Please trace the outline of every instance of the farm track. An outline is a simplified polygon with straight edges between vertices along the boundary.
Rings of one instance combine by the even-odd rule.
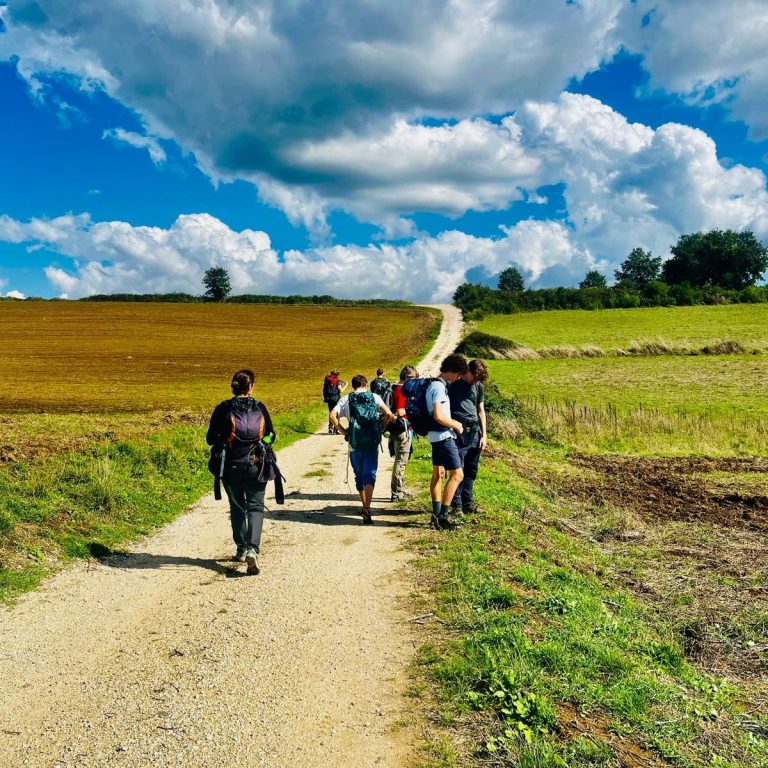
[[[244,577],[242,567],[226,561],[233,551],[225,505],[208,496],[177,521],[134,546],[132,554],[70,568],[0,615],[0,765],[39,767],[266,765],[272,767],[406,766],[413,752],[416,732],[403,697],[416,640],[409,630],[406,600],[410,590],[402,535],[425,521],[408,512],[388,509],[390,459],[382,455],[374,505],[375,526],[361,527],[354,488],[346,483],[346,443],[321,431],[279,453],[280,463],[288,481],[286,505],[273,508],[265,527],[260,577]],[[459,311],[444,306],[443,331],[423,365],[426,372],[458,343],[461,327]],[[328,477],[303,477],[317,468],[327,470]]]

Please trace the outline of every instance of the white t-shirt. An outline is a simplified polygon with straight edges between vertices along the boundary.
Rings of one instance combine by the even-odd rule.
[[[332,412],[336,414],[337,418],[344,417],[348,419],[350,418],[349,404],[349,395],[346,395],[339,400]],[[380,411],[385,407],[385,403],[380,396],[374,393],[370,393]],[[365,387],[355,390],[355,393],[358,393],[369,392]]]
[[[442,403],[442,414],[450,419],[451,415],[447,383],[441,379],[437,379],[429,384],[426,393],[426,402],[429,414],[434,416],[434,411],[435,403]],[[439,430],[431,430],[427,433],[427,437],[430,443],[438,442],[450,438],[456,438],[455,431],[451,428],[442,428]]]

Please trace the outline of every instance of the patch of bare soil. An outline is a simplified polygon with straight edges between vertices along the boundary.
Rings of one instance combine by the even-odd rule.
[[[569,457],[570,463],[592,471],[571,479],[566,493],[597,506],[613,505],[633,509],[645,520],[677,520],[689,522],[709,522],[718,525],[745,528],[753,532],[768,533],[768,496],[738,492],[726,493],[712,489],[697,475],[713,472],[768,472],[768,461],[758,458],[726,458],[720,459],[701,457],[663,458],[645,458],[603,455],[575,454]]]
[[[583,738],[598,744],[609,744],[613,750],[615,756],[622,768],[662,768],[669,764],[658,758],[655,753],[616,733],[608,719],[599,713],[586,714],[581,712],[572,704],[565,702],[558,707],[558,717],[563,734],[572,739]]]

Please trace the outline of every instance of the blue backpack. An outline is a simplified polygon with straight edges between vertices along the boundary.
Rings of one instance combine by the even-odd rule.
[[[350,446],[353,450],[361,450],[368,451],[378,449],[381,443],[381,418],[378,407],[371,392],[357,392],[349,395],[350,424],[348,434],[348,439]]]
[[[402,386],[401,392],[406,399],[406,416],[414,432],[420,436],[426,436],[429,431],[434,430],[440,431],[445,428],[438,424],[428,410],[426,398],[427,389],[431,383],[437,380],[436,378],[415,378],[406,380]]]

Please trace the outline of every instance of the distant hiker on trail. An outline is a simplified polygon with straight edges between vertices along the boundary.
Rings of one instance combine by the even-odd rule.
[[[407,418],[406,411],[407,398],[402,394],[402,385],[406,380],[418,378],[418,373],[413,366],[407,365],[401,370],[399,382],[392,387],[392,403],[391,407],[396,419],[389,424],[391,450],[394,460],[391,482],[391,502],[406,498],[404,486],[405,469],[411,455],[413,442],[413,432]]]
[[[448,386],[468,371],[467,360],[463,355],[453,354],[446,357],[441,364],[439,377],[432,381],[426,389],[426,408],[434,423],[426,435],[432,446],[432,456],[433,470],[430,485],[432,504],[431,524],[437,530],[450,530],[456,527],[456,523],[450,516],[450,508],[454,495],[464,476],[456,439],[463,431],[463,425],[458,421],[451,418],[451,411]],[[448,479],[441,493],[441,483],[445,474],[443,470],[448,471]]]
[[[341,397],[341,393],[347,388],[347,382],[340,380],[339,375],[339,370],[334,369],[324,378],[323,389],[323,401],[327,404],[329,413],[335,408]],[[328,428],[328,434],[337,434],[337,431],[332,422],[329,415]]]
[[[378,368],[376,374],[376,378],[374,378],[370,385],[370,390],[372,393],[380,396],[387,406],[391,408],[392,383],[383,375],[385,370]]]
[[[382,428],[395,417],[381,397],[368,391],[368,380],[364,375],[358,374],[352,378],[353,392],[341,399],[329,414],[334,427],[345,435],[350,447],[350,461],[354,473],[356,488],[361,498],[363,524],[372,525],[371,504],[376,478],[379,452],[381,447]],[[343,417],[347,419],[348,427],[344,427],[338,420]],[[382,414],[385,420],[382,425]]]
[[[273,465],[264,457],[272,451],[268,446],[276,440],[271,418],[265,405],[252,397],[255,375],[251,370],[244,369],[234,373],[231,384],[233,398],[223,401],[214,409],[206,437],[207,444],[212,446],[211,463],[220,465],[221,473],[215,476],[221,477],[229,502],[233,538],[236,548],[235,561],[246,563],[248,575],[259,574],[259,557],[264,515],[264,504],[267,481],[274,478]],[[210,466],[212,472],[219,467]]]
[[[463,432],[456,439],[463,470],[464,478],[457,489],[452,502],[452,511],[457,514],[473,514],[477,511],[473,488],[478,472],[481,453],[487,448],[487,429],[484,399],[484,383],[488,377],[488,367],[482,359],[476,359],[469,362],[468,371],[451,384],[449,388],[450,408],[452,417],[462,424]]]

